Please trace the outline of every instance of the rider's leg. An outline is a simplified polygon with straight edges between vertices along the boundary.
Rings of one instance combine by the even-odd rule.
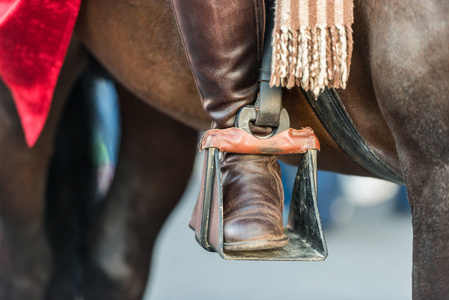
[[[241,107],[255,102],[258,91],[257,75],[261,58],[264,22],[264,0],[236,1],[171,0],[187,54],[205,110],[211,118],[213,128],[226,128],[234,126],[236,114]],[[282,221],[283,193],[277,156],[273,155],[253,155],[225,154],[221,163],[223,175],[224,211],[224,234],[225,250],[252,250],[265,249],[284,245],[288,241],[284,235]]]

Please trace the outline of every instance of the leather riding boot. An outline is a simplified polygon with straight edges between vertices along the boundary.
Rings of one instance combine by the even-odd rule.
[[[234,126],[236,115],[239,109],[256,101],[258,90],[258,70],[262,55],[262,50],[264,23],[264,0],[251,0],[247,1],[235,0],[228,1],[218,0],[171,0],[184,45],[205,111],[212,119],[212,128],[228,128]],[[246,155],[225,153],[221,162],[223,175],[224,215],[224,249],[230,251],[241,251],[269,249],[285,245],[289,241],[283,231],[282,211],[283,205],[283,192],[280,176],[280,171],[276,155]],[[264,128],[255,128],[262,132]],[[196,223],[192,219],[191,224]]]

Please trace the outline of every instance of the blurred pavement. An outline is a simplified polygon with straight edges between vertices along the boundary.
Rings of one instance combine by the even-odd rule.
[[[411,219],[409,215],[394,213],[394,203],[390,201],[371,207],[356,207],[352,218],[348,223],[324,230],[330,256],[323,262],[255,262],[225,261],[215,253],[208,253],[199,246],[195,240],[194,235],[187,225],[197,197],[199,186],[199,173],[198,166],[193,175],[189,186],[182,200],[165,225],[158,240],[153,261],[151,276],[146,295],[145,300],[204,300],[208,299],[221,300],[271,300],[275,299],[288,300],[367,300],[371,299],[394,300],[411,299],[411,276],[412,238]]]

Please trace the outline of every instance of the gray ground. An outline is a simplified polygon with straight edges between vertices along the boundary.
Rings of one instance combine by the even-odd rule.
[[[182,201],[166,224],[159,238],[153,260],[153,266],[145,300],[186,300],[190,299],[239,300],[307,299],[314,300],[359,300],[374,299],[393,300],[411,299],[411,273],[412,241],[411,218],[407,215],[398,215],[393,212],[391,202],[371,207],[357,207],[350,223],[324,231],[330,255],[325,262],[249,262],[225,261],[216,254],[206,252],[196,242],[192,232],[187,225],[198,191],[198,172],[195,172]]]

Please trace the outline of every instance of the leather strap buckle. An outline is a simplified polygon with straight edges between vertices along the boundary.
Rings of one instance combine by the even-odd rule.
[[[241,108],[238,113],[236,117],[236,122],[235,126],[243,130],[248,133],[252,134],[250,127],[250,122],[256,122],[258,115],[258,111],[255,106],[246,106]],[[284,107],[281,111],[280,116],[279,125],[273,129],[271,133],[267,135],[262,137],[256,136],[261,139],[266,139],[270,138],[275,135],[290,128],[290,121],[288,113]]]

